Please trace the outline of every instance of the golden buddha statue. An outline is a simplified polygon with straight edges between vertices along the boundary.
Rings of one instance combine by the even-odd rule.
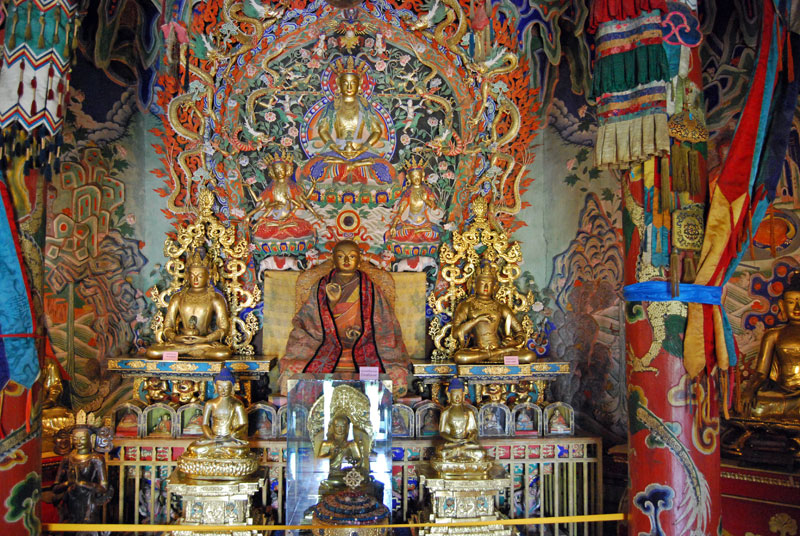
[[[333,416],[327,431],[327,439],[315,441],[315,457],[329,459],[329,470],[327,479],[320,483],[319,495],[324,495],[348,488],[345,479],[347,473],[354,469],[362,476],[362,482],[369,482],[369,456],[364,456],[358,443],[353,440],[348,440],[351,429],[351,423],[349,417],[341,411]]]
[[[362,82],[367,67],[366,63],[357,64],[353,56],[337,60],[334,65],[338,93],[331,102],[324,107],[317,125],[318,137],[323,144],[322,150],[305,164],[300,172],[301,176],[310,178],[312,182],[336,182],[391,184],[396,174],[392,164],[375,152],[384,134],[382,119],[365,96],[361,94]]]
[[[473,278],[474,286],[474,295],[459,303],[455,310],[452,322],[453,335],[458,343],[458,348],[452,356],[457,364],[486,363],[503,363],[505,356],[517,356],[520,363],[530,363],[536,359],[536,354],[527,348],[526,332],[514,313],[510,308],[493,297],[497,289],[497,275],[495,267],[487,263],[478,268]],[[497,335],[502,330],[502,339]]]
[[[493,461],[487,459],[486,452],[477,441],[478,433],[478,428],[475,414],[465,401],[464,386],[460,379],[455,378],[450,381],[448,388],[449,404],[443,411],[440,417],[439,434],[444,441],[435,448],[435,453],[431,460],[431,465],[438,473],[440,478],[451,479],[465,479],[484,478]]]
[[[150,346],[146,352],[148,358],[162,358],[165,352],[174,351],[181,357],[197,359],[224,360],[231,356],[232,352],[230,347],[220,341],[229,333],[231,323],[224,298],[209,284],[210,270],[206,260],[202,258],[198,250],[195,250],[186,267],[188,286],[180,290],[170,298],[164,321],[163,331],[164,341]]]
[[[800,276],[795,273],[779,301],[779,306],[788,319],[788,324],[768,330],[763,337],[758,356],[755,373],[742,394],[744,404],[752,417],[767,420],[785,420],[800,421]]]
[[[249,443],[246,439],[248,423],[244,404],[233,396],[234,376],[227,367],[223,367],[220,373],[215,377],[214,382],[217,397],[207,402],[204,407],[201,427],[205,438],[192,442],[178,461],[178,469],[189,478],[213,480],[236,480],[250,475],[257,470],[257,462],[250,452]]]

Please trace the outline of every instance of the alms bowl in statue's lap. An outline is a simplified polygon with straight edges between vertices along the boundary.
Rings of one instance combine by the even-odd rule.
[[[200,480],[238,480],[251,475],[258,470],[258,463],[256,458],[252,456],[246,458],[230,459],[226,459],[206,457],[196,457],[184,455],[178,458],[177,469],[187,477]]]
[[[440,478],[462,480],[486,478],[487,473],[493,464],[492,460],[473,461],[469,460],[462,461],[452,460],[447,461],[434,459],[430,461],[431,467],[436,470]]]

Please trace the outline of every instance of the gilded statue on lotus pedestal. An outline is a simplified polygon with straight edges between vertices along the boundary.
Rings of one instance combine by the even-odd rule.
[[[220,373],[215,377],[214,382],[217,397],[205,403],[201,427],[205,437],[191,443],[178,461],[178,469],[186,478],[206,480],[237,480],[244,479],[253,474],[258,467],[256,458],[251,454],[247,438],[248,422],[244,404],[233,395],[235,379],[228,367],[223,367]]]
[[[457,306],[453,319],[453,333],[459,345],[453,355],[455,362],[459,364],[482,363],[502,363],[507,356],[516,356],[520,363],[530,363],[536,359],[536,353],[526,348],[527,333],[510,307],[493,297],[498,288],[496,267],[488,263],[478,268],[473,278],[474,294],[463,301]]]
[[[437,471],[439,478],[448,479],[473,479],[485,477],[493,462],[487,458],[486,452],[477,441],[478,435],[478,428],[475,413],[465,402],[463,381],[455,377],[450,382],[448,389],[449,404],[440,415],[439,434],[444,441],[435,448],[435,453],[430,463],[432,468]]]
[[[391,163],[379,154],[379,147],[385,135],[382,118],[364,93],[363,87],[367,64],[350,56],[337,60],[334,65],[336,95],[324,106],[316,123],[316,129],[321,146],[301,169],[300,176],[314,183],[330,183],[334,182],[370,184],[390,184],[394,182],[396,173]]]
[[[195,222],[178,228],[177,239],[166,238],[164,252],[168,259],[165,267],[172,280],[164,291],[154,286],[148,294],[161,310],[152,318],[151,327],[156,340],[146,349],[146,357],[158,360],[173,352],[180,358],[222,361],[234,355],[252,355],[254,351],[251,341],[259,326],[258,319],[252,310],[261,298],[258,286],[248,289],[243,282],[250,250],[246,240],[238,239],[235,226],[224,226],[212,211],[214,196],[210,191],[201,189]]]
[[[189,285],[175,294],[170,298],[163,324],[163,342],[154,344],[147,349],[147,357],[157,359],[163,357],[165,352],[174,351],[181,357],[192,359],[224,360],[232,355],[232,349],[221,341],[229,334],[230,320],[224,298],[210,285],[209,266],[208,260],[201,257],[199,252],[195,250],[186,267]]]
[[[472,203],[474,219],[463,232],[453,232],[452,244],[443,243],[440,254],[441,272],[448,286],[445,292],[439,295],[429,294],[428,303],[435,315],[430,330],[435,347],[433,361],[453,360],[457,365],[504,363],[508,357],[521,364],[531,363],[546,352],[547,338],[543,319],[541,325],[534,325],[534,308],[538,303],[532,287],[522,292],[515,284],[521,273],[522,256],[519,243],[508,241],[508,236],[493,223],[488,202],[480,197]]]

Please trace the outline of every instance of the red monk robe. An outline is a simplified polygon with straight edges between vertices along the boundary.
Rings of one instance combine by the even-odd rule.
[[[393,383],[393,392],[396,397],[406,394],[409,360],[399,324],[389,303],[378,288],[363,271],[357,271],[357,276],[341,287],[341,298],[331,307],[325,288],[335,275],[334,270],[320,280],[293,320],[293,329],[288,339],[285,357],[280,360],[280,388],[282,394],[286,394],[288,377],[299,372],[313,373],[356,372],[363,366],[378,367],[381,373],[388,373]]]

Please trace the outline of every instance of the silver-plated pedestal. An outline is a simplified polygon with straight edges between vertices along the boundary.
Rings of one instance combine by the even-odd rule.
[[[510,478],[499,464],[495,464],[489,471],[485,479],[450,479],[440,478],[435,470],[428,464],[419,464],[418,469],[421,485],[429,494],[429,508],[423,512],[420,522],[443,523],[481,521],[491,523],[484,526],[462,527],[437,526],[420,528],[419,536],[463,535],[484,536],[510,536],[515,533],[514,527],[509,525],[492,524],[491,522],[507,518],[496,510],[496,496],[510,486]]]
[[[253,513],[252,498],[264,485],[265,479],[256,475],[237,481],[215,481],[190,479],[175,469],[168,479],[168,489],[170,493],[181,496],[183,501],[183,514],[178,524],[189,525],[243,525],[264,524],[261,513]],[[172,536],[198,536],[210,534],[232,536],[256,536],[259,531],[240,530],[216,532],[174,531]]]

